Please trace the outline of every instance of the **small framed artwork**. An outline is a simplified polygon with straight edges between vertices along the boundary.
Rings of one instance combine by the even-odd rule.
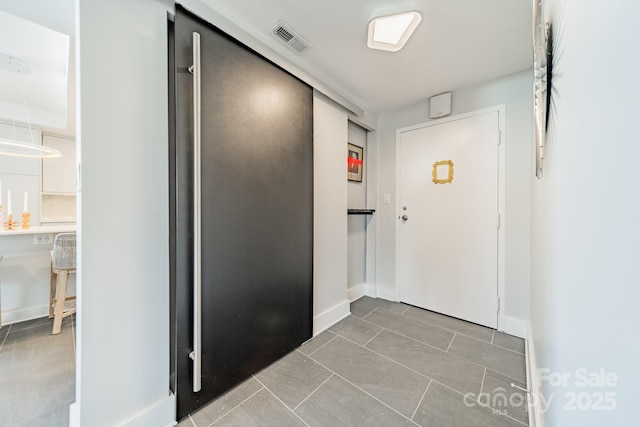
[[[433,178],[432,180],[434,184],[445,184],[453,182],[454,172],[454,163],[450,160],[444,160],[433,163],[433,169],[432,174]]]
[[[347,169],[348,181],[358,182],[362,182],[363,171],[364,161],[364,148],[350,143],[348,143],[347,158]]]

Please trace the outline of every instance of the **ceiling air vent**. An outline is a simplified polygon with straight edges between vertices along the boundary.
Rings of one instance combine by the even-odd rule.
[[[302,53],[306,50],[311,46],[306,40],[285,23],[281,21],[271,30],[271,35],[281,43],[285,45],[291,49],[298,54]]]

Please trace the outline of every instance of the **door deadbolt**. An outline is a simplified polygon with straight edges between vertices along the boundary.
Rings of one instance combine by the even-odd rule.
[[[404,221],[407,221],[408,220],[408,216],[407,215],[404,215],[400,218]]]

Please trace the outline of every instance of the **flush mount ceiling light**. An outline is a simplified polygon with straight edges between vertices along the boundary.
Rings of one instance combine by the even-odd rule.
[[[421,21],[421,16],[419,12],[415,11],[410,11],[386,16],[378,17],[370,21],[368,28],[368,40],[367,44],[369,48],[394,52],[400,50],[405,44],[411,36]]]

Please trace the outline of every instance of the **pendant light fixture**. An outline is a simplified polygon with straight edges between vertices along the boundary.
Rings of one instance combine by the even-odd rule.
[[[0,155],[8,156],[27,157],[36,157],[40,158],[49,157],[60,157],[61,153],[55,149],[34,143],[32,130],[25,98],[23,94],[23,102],[25,109],[29,131],[31,138],[31,143],[15,140],[15,122],[14,125],[14,139],[0,138]],[[23,74],[29,74],[31,71],[28,65],[17,58],[7,54],[0,52],[0,69],[5,70],[0,72],[9,72]]]
[[[52,148],[41,145],[23,142],[21,141],[0,138],[0,155],[22,157],[31,157],[44,158],[59,157],[62,155],[59,151]]]

